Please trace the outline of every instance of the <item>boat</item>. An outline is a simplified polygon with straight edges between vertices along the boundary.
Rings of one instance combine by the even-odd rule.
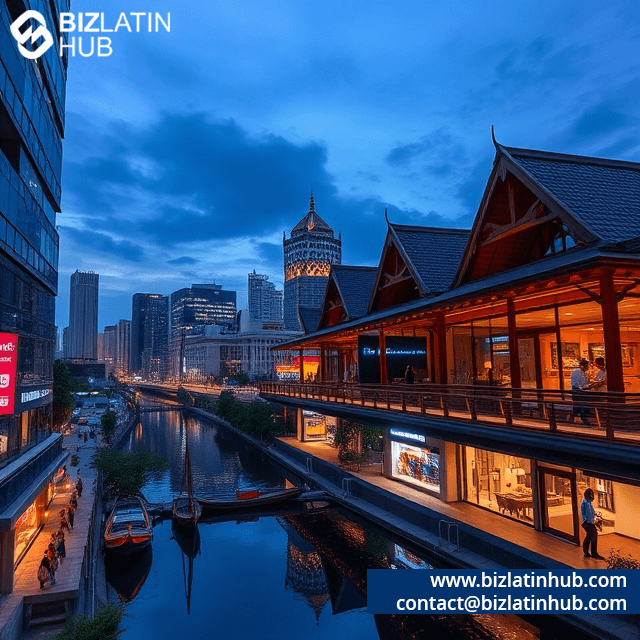
[[[294,487],[290,488],[282,488],[260,491],[256,490],[250,491],[237,491],[235,497],[221,498],[217,499],[199,498],[196,499],[205,511],[220,511],[237,510],[259,508],[295,499],[299,497],[303,491],[302,487]]]
[[[153,538],[152,524],[144,504],[140,498],[135,496],[126,497],[117,500],[107,521],[104,535],[105,549],[126,553],[130,553],[142,550],[150,546]]]
[[[202,508],[193,495],[191,466],[190,461],[188,437],[188,432],[186,435],[185,460],[185,465],[183,479],[183,490],[179,496],[173,500],[173,518],[175,522],[184,527],[192,529],[196,528],[198,520],[202,512]]]

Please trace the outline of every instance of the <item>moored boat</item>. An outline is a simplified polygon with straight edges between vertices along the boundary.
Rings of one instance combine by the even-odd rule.
[[[126,553],[130,553],[145,549],[151,544],[153,537],[153,531],[149,516],[142,500],[134,495],[129,497],[118,499],[107,521],[104,535],[105,547],[110,550]]]
[[[182,485],[183,489],[180,495],[173,500],[173,518],[176,523],[184,527],[195,528],[202,513],[202,509],[200,505],[193,495],[191,465],[190,460],[188,434],[186,434],[185,457],[185,465]]]
[[[303,489],[300,487],[294,487],[290,488],[285,488],[260,491],[256,490],[252,491],[238,491],[234,497],[214,499],[204,498],[197,498],[198,503],[207,511],[220,511],[237,510],[257,508],[277,504],[298,498],[301,494]]]

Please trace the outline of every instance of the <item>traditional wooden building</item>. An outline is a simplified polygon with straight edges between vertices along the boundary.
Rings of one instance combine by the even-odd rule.
[[[266,384],[261,388],[265,397],[311,411],[385,428],[385,475],[418,487],[446,501],[465,501],[576,542],[579,538],[579,501],[586,486],[593,487],[609,533],[640,539],[640,418],[640,164],[636,163],[504,147],[496,142],[496,158],[471,231],[390,224],[378,269],[333,268],[316,330],[281,347],[290,350],[320,352],[320,368],[314,384]],[[372,279],[365,313],[359,316],[366,287],[346,288],[342,283],[346,270]],[[588,361],[589,388],[575,390],[579,362]],[[405,382],[407,366],[413,369],[412,385]]]

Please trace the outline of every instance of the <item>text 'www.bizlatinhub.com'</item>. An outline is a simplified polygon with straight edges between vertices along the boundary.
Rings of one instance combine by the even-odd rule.
[[[510,571],[444,570],[423,571],[409,570],[369,570],[367,585],[367,609],[369,613],[405,614],[426,613],[453,614],[484,613],[521,613],[525,612],[546,613],[570,612],[595,613],[640,613],[640,572],[632,570],[610,571],[574,570],[514,570]]]

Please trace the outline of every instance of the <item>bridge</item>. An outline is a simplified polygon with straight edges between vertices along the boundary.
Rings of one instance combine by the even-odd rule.
[[[142,413],[158,412],[181,411],[185,408],[178,405],[173,406],[161,405],[139,405],[138,410]]]

